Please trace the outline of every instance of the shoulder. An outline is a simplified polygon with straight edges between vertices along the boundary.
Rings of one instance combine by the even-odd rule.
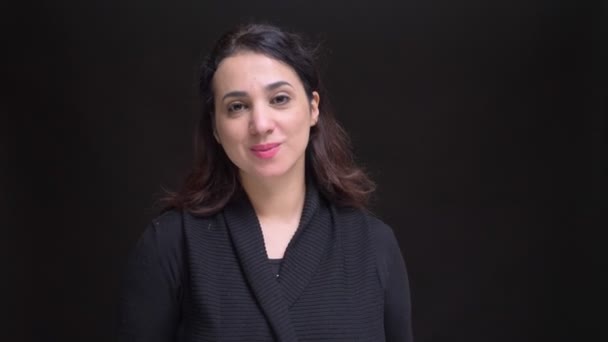
[[[143,236],[147,234],[154,239],[159,250],[160,251],[177,247],[181,244],[183,237],[183,213],[178,210],[169,210],[152,219]]]
[[[151,220],[151,226],[153,230],[160,234],[170,234],[175,233],[175,231],[181,230],[183,223],[183,219],[184,213],[180,210],[175,209],[171,209],[160,214]]]
[[[171,210],[166,211],[154,218],[153,218],[148,227],[147,232],[162,241],[168,243],[175,243],[181,241],[185,236],[184,231],[185,229],[194,227],[195,228],[210,222],[214,222],[216,215],[203,217],[194,215],[184,210],[171,209]]]
[[[155,227],[155,229],[159,231],[168,230],[176,228],[181,228],[183,224],[183,219],[184,213],[180,210],[175,209],[171,209],[164,212],[153,218],[150,224]]]
[[[349,207],[338,207],[334,207],[335,213],[343,227],[349,229],[343,229],[345,234],[359,234],[363,233],[373,240],[373,243],[378,251],[382,251],[389,247],[393,248],[398,245],[393,229],[387,224],[375,215],[365,210]],[[351,229],[357,227],[360,229]]]
[[[164,264],[168,258],[173,260],[180,259],[183,244],[182,213],[177,210],[169,210],[157,216],[150,221],[145,229],[141,234],[132,252],[131,257],[132,261],[143,261],[147,260],[148,263],[159,263]]]
[[[202,228],[207,226],[211,223],[216,221],[218,215],[206,216],[196,216],[185,210],[172,209],[164,212],[151,220],[149,225],[143,234],[144,239],[147,236],[150,240],[154,240],[156,247],[161,254],[174,253],[178,250],[182,250],[186,240],[195,236],[200,234],[190,234],[193,232],[204,232],[207,230]]]
[[[403,259],[399,243],[391,226],[390,226],[377,217],[368,213],[364,214],[367,223],[372,242],[373,242],[376,256],[380,280],[383,286],[384,287],[388,286],[388,281],[390,274],[395,272],[395,268],[403,264]]]
[[[398,243],[393,229],[386,223],[376,216],[370,213],[363,213],[368,226],[371,236],[375,243],[376,247],[379,252],[385,252],[394,248],[398,248]]]
[[[183,272],[184,254],[184,250],[182,222],[182,212],[175,210],[170,210],[159,215],[152,219],[140,236],[136,244],[132,250],[128,262],[128,277],[146,279],[152,282],[156,281],[170,285],[173,288],[177,288],[181,282],[181,276]]]

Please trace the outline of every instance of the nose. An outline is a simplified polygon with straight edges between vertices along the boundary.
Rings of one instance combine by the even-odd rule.
[[[274,121],[272,117],[271,109],[266,107],[262,105],[255,105],[251,112],[249,127],[250,132],[252,135],[263,134],[271,133],[274,129]]]

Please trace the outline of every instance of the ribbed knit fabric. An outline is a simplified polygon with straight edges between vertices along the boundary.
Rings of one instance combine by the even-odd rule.
[[[154,221],[155,229],[164,231],[154,237],[157,251],[152,252],[136,248],[127,271],[124,294],[121,302],[122,318],[119,328],[119,341],[380,341],[385,341],[387,284],[392,261],[377,255],[367,215],[357,210],[336,208],[325,201],[313,187],[308,187],[305,204],[299,227],[287,248],[277,277],[268,260],[260,226],[254,211],[246,196],[230,203],[220,214],[207,218],[200,218],[175,212],[166,213]],[[407,279],[404,273],[400,285],[405,296],[400,295],[399,313],[393,320],[403,321],[400,333],[390,335],[404,337],[390,341],[411,341]],[[167,243],[161,236],[171,229],[180,230],[184,233],[176,243]],[[154,267],[153,262],[159,262],[158,270]]]

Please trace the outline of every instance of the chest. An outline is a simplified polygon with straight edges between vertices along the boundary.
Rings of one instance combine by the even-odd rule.
[[[383,292],[377,274],[377,266],[372,249],[364,244],[356,245],[346,244],[334,235],[328,236],[327,244],[311,241],[308,246],[297,246],[296,251],[288,250],[288,256],[280,267],[280,275],[277,279],[270,261],[251,264],[243,261],[228,235],[214,239],[208,238],[195,243],[199,251],[190,253],[188,278],[185,283],[182,316],[183,341],[291,341],[287,338],[277,338],[281,329],[291,329],[297,341],[312,341],[322,339],[336,341],[384,341],[383,318]],[[312,259],[316,253],[320,255],[317,263],[301,262],[307,255]],[[318,247],[323,251],[311,252]]]
[[[298,221],[294,220],[293,222],[267,222],[261,221],[261,230],[263,237],[265,249],[269,259],[282,259],[289,244],[297,229]]]

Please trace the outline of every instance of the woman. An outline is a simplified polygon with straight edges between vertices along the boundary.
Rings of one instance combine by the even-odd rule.
[[[298,36],[268,25],[248,25],[224,34],[203,64],[200,85],[203,107],[196,138],[196,165],[181,191],[168,196],[168,209],[146,229],[129,260],[121,302],[120,341],[355,341],[412,341],[408,280],[399,247],[391,229],[365,211],[366,201],[374,185],[354,163],[345,134],[327,108],[313,55]]]

